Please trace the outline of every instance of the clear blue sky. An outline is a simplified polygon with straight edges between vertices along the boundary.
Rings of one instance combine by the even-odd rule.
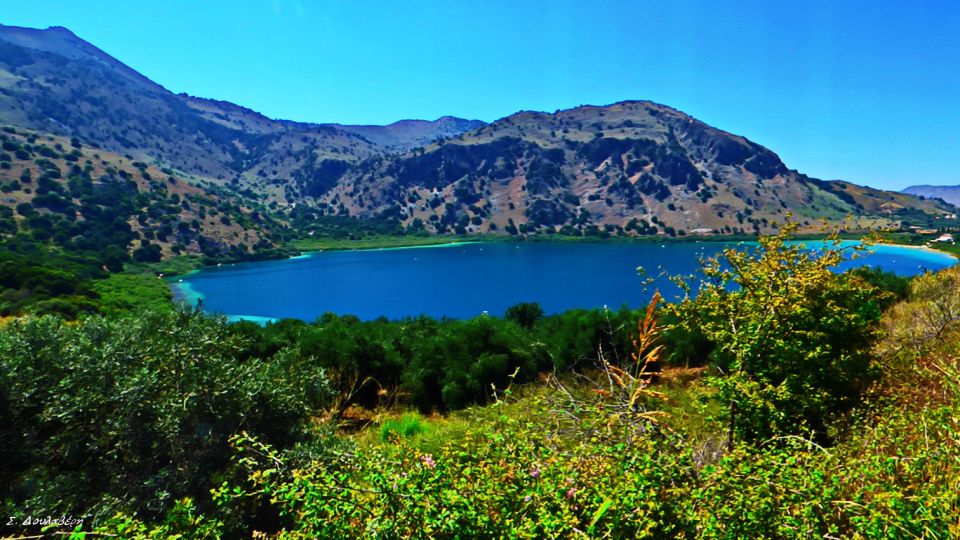
[[[935,0],[914,2],[835,0],[800,2],[774,0],[734,2],[702,1],[468,1],[404,2],[276,0],[56,1],[4,1],[1,23],[33,27],[64,26],[172,91],[232,101],[273,117],[318,122],[387,123],[404,118],[436,118],[445,114],[490,121],[522,109],[551,111],[583,104],[605,104],[626,99],[649,99],[672,106],[715,126],[745,136],[776,151],[790,167],[823,179],[841,178],[882,188],[901,188],[913,183],[960,184],[960,2]]]

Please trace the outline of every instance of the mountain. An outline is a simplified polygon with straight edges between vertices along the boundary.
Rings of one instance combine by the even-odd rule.
[[[243,185],[254,188],[266,168],[283,169],[285,173],[311,165],[311,160],[327,158],[355,161],[376,153],[374,145],[358,136],[329,127],[274,121],[248,110],[227,103],[175,95],[62,28],[39,30],[2,26],[0,30],[0,117],[6,123],[64,136],[77,137],[106,149],[146,161],[157,161],[187,175],[206,178],[220,183],[253,175]]]
[[[775,153],[747,139],[710,126],[672,108],[647,101],[626,101],[607,106],[583,106],[553,113],[522,111],[489,124],[446,116],[434,121],[404,120],[385,126],[316,124],[277,120],[228,102],[174,94],[63,28],[40,30],[0,25],[0,123],[41,138],[73,141],[127,163],[142,163],[208,193],[211,199],[230,196],[252,208],[260,204],[282,220],[325,222],[320,217],[350,217],[384,221],[427,232],[622,234],[756,233],[770,231],[790,214],[810,231],[825,220],[836,224],[851,215],[850,227],[861,229],[895,226],[907,215],[947,214],[953,208],[940,202],[838,182],[818,181],[788,168]]]
[[[603,107],[583,106],[550,114],[524,111],[444,141],[388,159],[370,157],[344,173],[333,188],[320,198],[324,211],[365,217],[394,216],[408,225],[434,232],[577,232],[622,234],[734,232],[769,232],[790,213],[809,231],[819,227],[823,219],[837,223],[852,215],[854,228],[893,227],[899,211],[907,207],[942,214],[948,210],[941,204],[846,183],[818,181],[787,168],[775,153],[745,138],[712,127],[670,107],[647,101],[627,101]]]
[[[0,122],[67,137],[78,137],[93,145],[143,161],[160,163],[195,181],[201,179],[249,190],[274,200],[288,203],[311,195],[328,171],[386,151],[362,133],[385,142],[389,148],[404,148],[456,133],[461,121],[465,130],[476,123],[447,117],[434,122],[404,121],[376,130],[377,126],[348,126],[342,129],[333,126],[274,120],[232,103],[173,94],[60,26],[42,30],[0,25]]]
[[[415,120],[402,120],[385,126],[371,125],[351,125],[327,124],[342,130],[359,135],[383,148],[388,151],[406,151],[442,139],[456,136],[460,134],[486,125],[486,123],[478,120],[469,120],[448,116],[444,116],[435,121]]]
[[[923,185],[915,185],[902,190],[902,193],[923,197],[929,199],[940,199],[948,203],[956,206],[960,206],[960,186],[945,186]]]

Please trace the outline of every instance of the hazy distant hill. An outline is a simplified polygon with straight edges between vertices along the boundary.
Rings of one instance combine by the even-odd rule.
[[[351,125],[329,124],[339,129],[360,135],[388,150],[404,151],[436,141],[441,138],[453,137],[465,132],[484,126],[487,123],[477,120],[469,120],[448,116],[444,116],[435,121],[415,120],[402,120],[385,126],[369,125]]]
[[[604,107],[583,106],[553,114],[522,111],[487,125],[480,121],[443,117],[435,121],[405,120],[385,126],[358,126],[274,120],[229,102],[173,94],[65,29],[34,30],[0,25],[0,123],[62,137],[77,138],[84,145],[172,171],[179,178],[207,189],[215,185],[283,212],[295,203],[322,214],[399,220],[402,224],[432,232],[545,232],[630,234],[767,231],[790,212],[810,229],[824,220],[838,222],[851,215],[856,228],[894,225],[903,212],[942,213],[954,211],[942,203],[843,183],[816,181],[786,167],[775,153],[743,137],[718,130],[667,106],[641,101],[627,101]]]
[[[923,185],[917,185],[906,188],[901,192],[924,197],[929,199],[938,198],[951,204],[960,206],[960,186],[945,186]]]

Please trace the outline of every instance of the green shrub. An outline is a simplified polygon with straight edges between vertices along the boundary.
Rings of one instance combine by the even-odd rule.
[[[73,325],[51,316],[22,318],[0,327],[0,397],[4,421],[0,423],[0,451],[5,463],[0,481],[5,508],[12,515],[40,513],[105,516],[119,510],[155,517],[164,513],[177,498],[189,496],[209,505],[207,494],[212,478],[223,478],[229,468],[229,436],[247,430],[285,449],[307,438],[312,430],[307,417],[323,410],[330,396],[324,372],[307,358],[283,350],[269,358],[242,358],[245,341],[228,331],[226,321],[190,311],[171,311],[105,319],[93,316]]]
[[[700,331],[713,345],[712,356],[722,376],[712,379],[718,389],[718,398],[726,403],[729,426],[728,444],[732,445],[735,439],[755,443],[777,436],[813,434],[821,442],[827,441],[830,417],[855,405],[861,393],[876,375],[869,348],[878,335],[881,307],[888,296],[854,273],[837,274],[832,270],[845,256],[837,244],[811,253],[802,246],[786,244],[795,226],[785,226],[776,236],[761,238],[758,250],[727,249],[718,257],[704,262],[696,297],[672,306],[680,325],[692,332]]]

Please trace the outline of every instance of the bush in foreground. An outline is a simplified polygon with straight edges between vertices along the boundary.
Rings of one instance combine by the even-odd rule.
[[[203,496],[213,480],[227,473],[230,466],[228,437],[244,429],[273,444],[288,447],[309,437],[308,415],[322,408],[330,398],[323,370],[285,350],[269,358],[240,358],[245,343],[229,330],[225,321],[192,311],[142,314],[118,319],[89,318],[75,326],[52,316],[19,319],[0,327],[0,402],[3,418],[0,428],[0,456],[4,464],[0,478],[5,510],[12,516],[37,512],[101,516],[120,510],[146,516],[160,516],[172,506],[171,496]]]

